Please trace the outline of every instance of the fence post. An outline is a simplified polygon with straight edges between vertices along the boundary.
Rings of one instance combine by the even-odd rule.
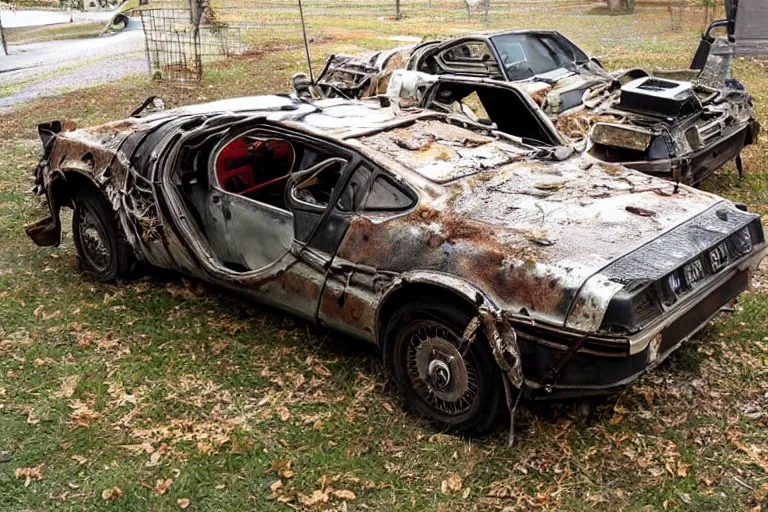
[[[2,20],[0,15],[0,43],[2,44],[3,50],[5,55],[8,55],[7,43],[6,40],[3,26],[2,25]]]
[[[401,0],[396,0],[396,20],[400,20],[401,18]]]
[[[190,13],[192,25],[192,32],[191,43],[193,54],[193,58],[195,69],[195,73],[197,81],[201,81],[203,76],[202,51],[202,41],[200,31],[200,26],[204,7],[200,1],[201,0],[189,0],[190,8]]]

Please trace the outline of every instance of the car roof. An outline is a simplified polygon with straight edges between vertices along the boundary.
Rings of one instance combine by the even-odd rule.
[[[475,131],[448,121],[446,114],[418,109],[403,111],[383,105],[376,99],[369,100],[327,99],[304,101],[291,96],[269,95],[230,99],[178,108],[158,114],[179,118],[189,115],[213,115],[220,114],[250,115],[307,132],[366,149],[369,154],[378,155],[380,163],[393,162],[436,184],[444,184],[485,170],[489,170],[523,158],[530,151],[507,141],[503,141],[480,130]]]
[[[362,130],[374,129],[396,120],[399,116],[393,109],[382,107],[378,100],[354,100],[339,98],[334,98],[315,100],[303,100],[287,95],[263,95],[247,97],[233,98],[206,103],[183,106],[170,110],[162,111],[142,117],[142,122],[152,122],[158,120],[179,118],[188,116],[230,114],[284,122],[336,138],[344,138],[347,134]]]
[[[486,31],[479,31],[461,36],[440,40],[444,42],[462,40],[477,38],[490,38],[502,35],[525,34],[550,34],[559,33],[558,31],[547,29],[520,29],[516,30],[508,30]]]
[[[529,154],[529,150],[493,136],[470,130],[447,121],[443,116],[420,117],[405,125],[389,127],[380,131],[355,137],[358,143],[397,163],[436,184],[445,184],[487,170],[491,170],[522,159]]]

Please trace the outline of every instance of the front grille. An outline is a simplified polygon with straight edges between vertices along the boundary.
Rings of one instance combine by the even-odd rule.
[[[742,271],[737,274],[711,293],[688,312],[674,322],[662,332],[662,339],[659,352],[665,352],[680,342],[691,336],[696,332],[725,305],[736,297],[748,287],[749,271]]]
[[[685,296],[692,291],[699,289],[708,278],[718,274],[733,263],[752,252],[756,244],[761,244],[763,237],[762,227],[756,220],[737,231],[718,243],[712,246],[665,277],[661,283],[661,291],[662,303],[667,307],[674,305],[680,298]]]
[[[660,280],[669,274],[670,270],[679,268],[688,262],[698,257],[748,224],[753,235],[753,245],[757,246],[764,241],[759,216],[738,210],[729,203],[724,201],[715,204],[700,214],[686,222],[662,234],[641,247],[609,264],[601,273],[614,282],[627,283],[634,281],[654,282]]]

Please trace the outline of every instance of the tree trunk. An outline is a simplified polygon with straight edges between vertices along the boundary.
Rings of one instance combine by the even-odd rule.
[[[621,9],[621,0],[607,0],[608,10],[611,12],[619,12]]]

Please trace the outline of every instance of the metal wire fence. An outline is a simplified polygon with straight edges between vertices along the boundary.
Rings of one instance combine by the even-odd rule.
[[[147,0],[148,4],[142,6],[141,15],[146,35],[148,57],[153,77],[192,84],[202,79],[204,66],[212,60],[271,48],[302,45],[302,31],[297,0]],[[600,8],[593,0],[302,0],[306,26],[310,39],[317,41],[335,39],[342,40],[353,34],[370,34],[394,36],[398,34],[418,33],[421,37],[446,36],[445,27],[466,32],[486,29],[507,27],[511,16],[519,21],[528,19],[529,27],[559,13],[578,15],[591,8]],[[662,3],[657,7],[666,11],[672,3]],[[674,2],[687,0],[662,0],[662,2]]]
[[[193,83],[202,79],[204,64],[212,60],[271,46],[301,42],[301,25],[297,0],[150,0],[139,10],[145,31],[148,60],[154,78],[184,83]],[[369,21],[379,25],[379,30],[398,20],[419,19],[452,23],[463,22],[481,28],[504,16],[511,8],[539,10],[553,8],[553,1],[547,0],[304,0],[305,22],[311,38],[320,37],[330,29],[355,30]],[[582,0],[555,0],[554,8],[561,9],[584,4]]]

